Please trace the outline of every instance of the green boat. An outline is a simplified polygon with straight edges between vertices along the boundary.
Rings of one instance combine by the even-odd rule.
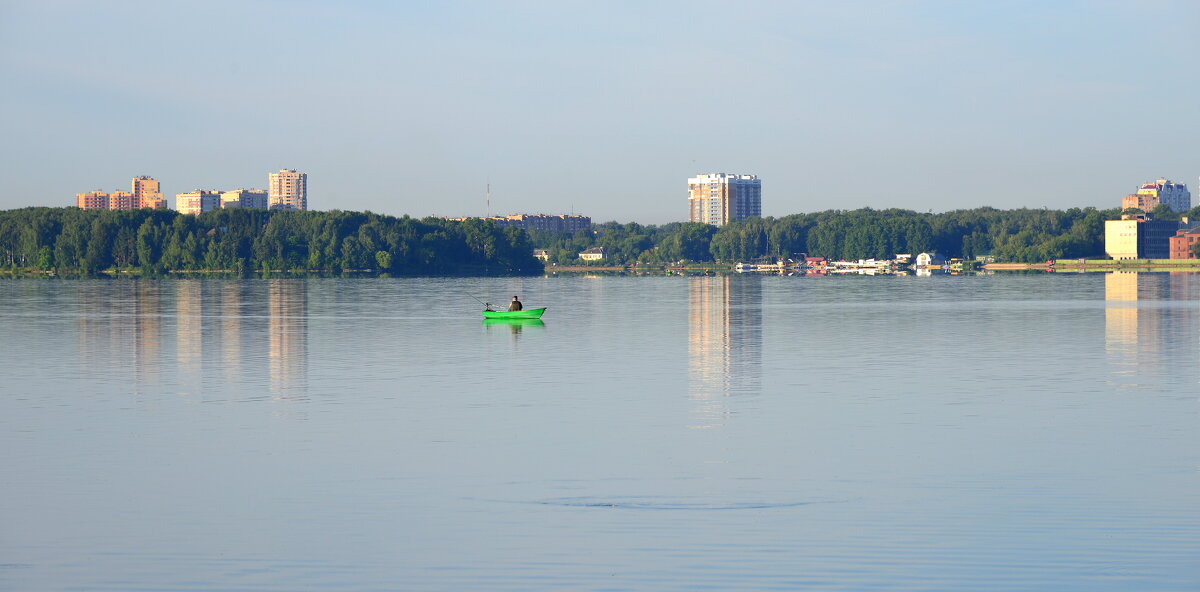
[[[527,309],[519,311],[499,311],[487,310],[481,311],[485,319],[538,319],[542,316],[546,309],[544,306],[543,308]]]

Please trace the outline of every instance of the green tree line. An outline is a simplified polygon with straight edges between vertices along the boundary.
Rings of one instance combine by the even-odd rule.
[[[480,220],[460,222],[431,218],[392,217],[368,212],[225,209],[188,216],[171,210],[100,211],[42,207],[0,211],[0,264],[13,268],[69,271],[91,275],[109,269],[138,269],[150,274],[170,271],[369,270],[401,274],[541,274],[542,263],[532,256],[532,247],[525,232]]]
[[[838,260],[883,259],[902,253],[937,252],[947,257],[973,258],[988,254],[1000,261],[1032,263],[1052,259],[1104,256],[1104,221],[1120,218],[1120,209],[1075,208],[1064,210],[1034,209],[1001,210],[987,207],[934,214],[898,209],[836,210],[743,220],[719,228],[697,223],[674,223],[658,226],[609,222],[575,233],[531,232],[533,246],[547,249],[550,262],[562,264],[578,263],[578,252],[591,247],[604,247],[608,264],[671,262],[680,260],[729,262],[793,257],[801,253]],[[1187,213],[1193,219],[1200,217],[1200,206]],[[1161,218],[1177,218],[1182,215],[1158,212]]]

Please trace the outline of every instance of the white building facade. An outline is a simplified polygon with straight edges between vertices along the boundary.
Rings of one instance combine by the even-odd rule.
[[[1166,204],[1175,212],[1187,212],[1192,206],[1191,195],[1185,183],[1175,183],[1166,179],[1159,179],[1152,183],[1144,184],[1139,193],[1157,194],[1160,203]]]
[[[700,174],[688,179],[689,191],[689,221],[721,226],[742,219],[761,216],[761,181],[756,175],[746,175],[722,173]]]

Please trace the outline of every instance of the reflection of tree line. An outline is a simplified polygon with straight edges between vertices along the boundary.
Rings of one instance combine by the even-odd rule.
[[[183,392],[198,392],[202,386],[206,369],[222,373],[226,380],[251,381],[265,376],[272,394],[285,397],[301,394],[306,386],[307,358],[307,292],[304,280],[234,281],[180,280],[176,281],[124,280],[81,284],[79,327],[80,359],[86,371],[103,368],[109,371],[130,368],[138,393],[151,387],[163,371],[173,371]],[[164,351],[165,326],[174,321],[174,361],[168,361],[169,351]]]
[[[692,398],[701,402],[701,414],[710,421],[727,413],[727,403],[721,399],[733,395],[755,393],[761,389],[762,350],[762,278],[755,276],[689,277],[689,363],[690,391]]]

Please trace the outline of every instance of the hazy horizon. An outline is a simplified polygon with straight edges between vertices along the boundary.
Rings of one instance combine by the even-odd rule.
[[[173,208],[175,194],[198,189],[266,188],[267,173],[290,167],[309,174],[309,207],[426,216],[484,215],[487,184],[491,184],[491,213],[579,213],[595,219],[659,224],[687,219],[686,179],[701,172],[755,173],[763,180],[763,216],[862,207],[942,211],[978,207],[1114,207],[1140,184],[1161,177],[1187,184],[1196,199],[1198,174],[1195,57],[1200,55],[1200,6],[1185,2],[1036,3],[866,2],[823,4],[691,2],[633,3],[540,2],[356,3],[208,2],[203,4],[15,2],[0,5],[0,71],[7,81],[0,208],[72,205],[79,191],[125,189],[137,174],[157,177]]]

